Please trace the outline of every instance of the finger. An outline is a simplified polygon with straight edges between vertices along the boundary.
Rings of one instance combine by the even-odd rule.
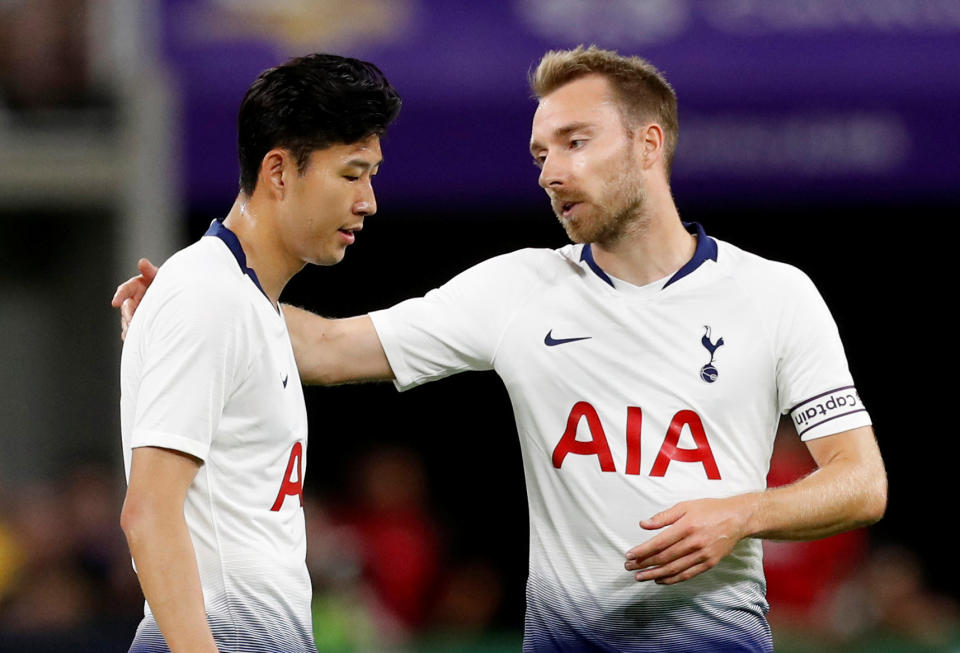
[[[685,532],[678,528],[670,528],[655,537],[642,544],[635,547],[626,552],[626,557],[628,561],[634,561],[642,564],[644,560],[649,558],[664,551],[678,542],[685,536]]]
[[[140,273],[146,280],[148,283],[152,282],[157,273],[158,268],[154,265],[146,258],[142,258],[138,260],[137,266]]]
[[[125,300],[131,298],[136,298],[138,302],[146,290],[146,283],[141,274],[131,278],[119,285],[110,304],[115,307],[120,307]]]
[[[645,519],[640,522],[641,527],[648,530],[654,530],[659,529],[674,523],[682,517],[686,512],[685,504],[677,504],[672,507],[658,513],[649,518]]]
[[[127,332],[128,327],[127,326],[127,321],[121,319],[121,341],[125,341],[125,339]]]
[[[639,571],[634,576],[638,582],[642,582],[651,580],[660,581],[664,579],[677,577],[682,575],[693,568],[706,563],[708,558],[705,552],[697,550],[667,564]]]
[[[121,316],[122,326],[125,331],[130,322],[139,303],[139,301],[132,298],[126,298],[121,305]]]
[[[125,283],[118,285],[114,295],[111,300],[111,306],[115,308],[120,308],[122,303],[125,298],[124,288],[127,282],[123,282]]]
[[[712,568],[714,565],[708,562],[705,562],[691,567],[678,574],[663,578],[658,579],[655,581],[657,584],[670,585],[688,580]]]
[[[640,558],[629,560],[625,563],[625,568],[629,571],[641,570],[655,567],[659,567],[670,564],[692,553],[698,549],[697,545],[688,538],[684,538],[671,546],[644,558]]]

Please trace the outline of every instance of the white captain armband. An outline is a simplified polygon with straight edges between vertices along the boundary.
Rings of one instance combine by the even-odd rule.
[[[869,416],[855,387],[851,385],[839,388],[813,397],[792,408],[789,413],[800,437],[805,440],[820,437],[871,424]]]

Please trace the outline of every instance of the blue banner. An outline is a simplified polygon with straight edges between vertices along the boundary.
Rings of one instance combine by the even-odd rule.
[[[500,2],[446,2],[442,0],[351,0],[348,12],[335,0],[288,0],[268,3],[251,0],[166,0],[163,25],[165,55],[179,86],[183,119],[184,184],[190,203],[227,203],[237,191],[235,115],[245,89],[261,70],[308,51],[329,51],[367,59],[379,65],[402,94],[405,108],[383,144],[386,160],[376,184],[382,207],[437,207],[543,201],[527,149],[530,122],[535,106],[525,80],[545,50],[589,43],[645,57],[663,70],[680,97],[680,136],[673,181],[680,201],[823,197],[854,200],[956,197],[960,173],[960,133],[955,124],[960,111],[960,3],[950,0],[794,0],[785,3],[754,0],[516,0]]]

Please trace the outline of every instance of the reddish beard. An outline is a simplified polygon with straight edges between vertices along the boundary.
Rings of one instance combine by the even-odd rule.
[[[641,216],[645,202],[644,181],[632,158],[630,149],[627,144],[618,160],[609,163],[617,173],[607,178],[595,200],[590,196],[576,191],[554,195],[551,203],[555,214],[572,242],[577,243],[610,243],[621,237],[629,225]],[[562,215],[563,203],[578,202],[577,215],[565,219]]]
[[[617,240],[631,223],[641,215],[645,195],[642,186],[635,180],[630,180],[636,183],[623,183],[612,189],[605,201],[595,203],[583,198],[578,207],[578,215],[564,218],[557,206],[553,209],[572,243],[607,243]]]

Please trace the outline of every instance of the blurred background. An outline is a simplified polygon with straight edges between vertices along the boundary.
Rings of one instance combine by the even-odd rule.
[[[954,223],[960,212],[960,3],[955,0],[510,0],[476,3],[437,0],[140,0],[0,0],[0,651],[126,651],[143,603],[118,524],[123,491],[118,412],[119,327],[109,297],[142,255],[158,263],[202,234],[211,220],[226,213],[237,191],[235,115],[243,93],[259,71],[297,55],[321,49],[377,62],[404,97],[404,109],[382,145],[387,159],[376,182],[379,210],[340,266],[306,269],[287,288],[283,299],[335,317],[367,312],[425,292],[473,263],[523,246],[558,247],[566,242],[540,190],[526,149],[533,110],[525,76],[546,49],[592,43],[647,57],[664,71],[679,95],[681,129],[672,187],[683,218],[702,222],[709,234],[808,271],[835,315],[859,390],[871,412],[890,476],[889,514],[875,527],[808,544],[766,543],[771,622],[780,651],[960,651],[960,581],[951,524],[957,517],[955,427],[950,416],[952,377]],[[508,397],[494,374],[462,375],[400,395],[389,384],[307,389],[311,436],[306,490],[317,643],[322,651],[519,651],[527,560],[526,500],[519,451]],[[787,483],[810,470],[812,464],[787,423],[779,436],[770,484]]]

